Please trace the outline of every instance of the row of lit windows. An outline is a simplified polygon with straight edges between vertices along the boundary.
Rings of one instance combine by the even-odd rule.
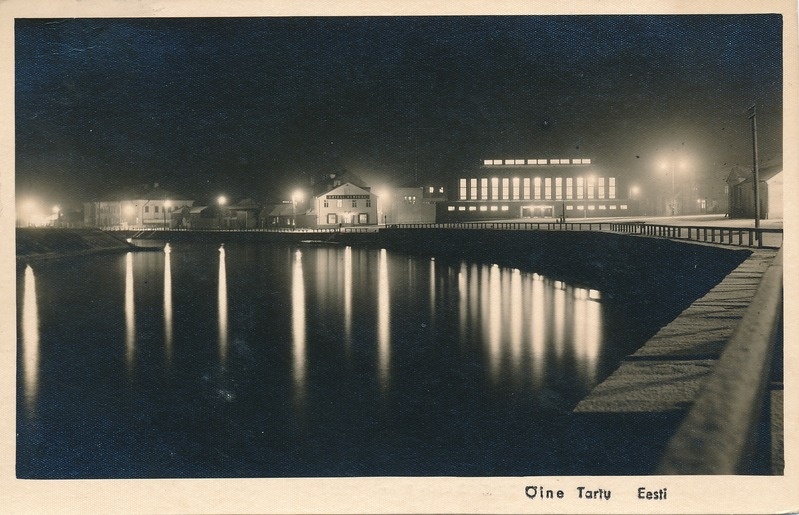
[[[562,158],[557,159],[484,159],[483,164],[487,166],[500,165],[536,165],[559,164],[591,164],[591,159],[575,158],[570,159]]]
[[[337,208],[344,208],[344,200],[340,199],[335,200]],[[358,204],[356,199],[351,199],[351,208],[357,208]],[[329,200],[325,198],[323,201],[323,208],[329,208]],[[365,199],[365,207],[371,207],[371,199]]]
[[[581,204],[576,206],[572,205],[567,205],[565,210],[570,211],[576,210],[581,211],[587,210],[590,211],[601,210],[627,210],[628,206],[625,204],[618,205],[614,204],[606,205],[608,204],[592,204],[585,206]],[[505,205],[481,205],[477,206],[473,205],[467,206],[459,205],[461,206],[450,205],[446,207],[450,211],[509,211],[509,206]]]
[[[523,178],[494,178],[459,178],[459,200],[531,200],[554,199],[558,200],[585,199],[616,199],[616,181],[614,177],[604,178],[587,177],[567,178],[558,177],[554,178],[547,177]]]
[[[164,207],[164,211],[171,213],[174,209],[171,207]],[[159,206],[155,205],[154,208],[154,213],[159,213]],[[144,213],[149,213],[149,207],[151,206],[144,206]]]

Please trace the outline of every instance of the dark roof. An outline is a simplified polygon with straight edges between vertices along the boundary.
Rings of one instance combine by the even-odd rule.
[[[152,184],[137,185],[125,188],[112,194],[102,197],[97,200],[104,201],[146,200],[190,200],[185,196],[163,188],[162,189],[158,183]]]
[[[735,165],[728,175],[726,181],[729,184],[738,184],[746,182],[752,182],[753,178],[752,167],[746,168]],[[766,166],[762,166],[758,167],[758,176],[760,181],[765,181],[772,178],[784,170],[781,162],[777,162]]]

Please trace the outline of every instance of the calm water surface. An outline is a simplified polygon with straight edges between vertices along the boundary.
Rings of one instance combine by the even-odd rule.
[[[515,269],[404,256],[381,250],[309,245],[280,246],[179,244],[170,251],[96,257],[28,266],[18,274],[19,380],[17,469],[19,477],[145,477],[419,475],[524,475],[559,472],[566,443],[562,438],[574,405],[614,367],[624,350],[609,336],[623,317],[604,306],[601,292]]]

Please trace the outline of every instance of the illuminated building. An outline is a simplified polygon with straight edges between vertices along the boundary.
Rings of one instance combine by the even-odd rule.
[[[637,215],[637,201],[627,198],[628,188],[619,181],[612,172],[597,166],[589,158],[553,158],[515,159],[486,159],[478,169],[459,174],[449,182],[447,201],[437,203],[437,221],[444,222],[492,219],[545,218],[568,218],[628,216]]]
[[[107,228],[145,228],[168,227],[172,221],[172,214],[184,207],[191,207],[195,201],[173,192],[161,188],[158,183],[130,188],[116,194],[109,195],[91,202],[84,203],[84,223],[88,226]]]
[[[373,225],[378,224],[377,211],[377,196],[365,182],[352,172],[330,173],[324,180],[317,182],[314,186],[314,195],[310,201],[308,211],[304,212],[297,211],[298,220],[305,220],[308,225],[322,228],[342,226]]]
[[[386,188],[378,193],[378,215],[380,224],[417,223],[431,223],[436,221],[436,203],[447,200],[444,194],[445,188],[441,185],[430,185],[420,186],[408,185],[397,188]]]

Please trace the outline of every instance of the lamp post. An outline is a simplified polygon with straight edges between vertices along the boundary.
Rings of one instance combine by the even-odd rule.
[[[167,208],[171,207],[171,201],[167,200],[165,200],[163,204],[163,209],[164,227],[165,231],[168,228],[167,223],[167,218],[166,216],[167,212]]]
[[[292,194],[291,198],[293,210],[292,225],[293,228],[296,229],[296,225],[297,205],[298,203],[303,201],[304,197],[304,194],[302,190],[295,190]]]
[[[222,217],[223,219],[222,212],[223,208],[226,204],[227,203],[227,199],[224,195],[220,195],[217,199],[217,201],[219,208],[219,218],[218,229],[222,229]]]
[[[57,226],[60,218],[60,210],[61,212],[60,206],[56,205],[52,207],[53,216],[53,226]]]
[[[672,217],[676,215],[676,204],[677,196],[675,186],[675,177],[677,168],[684,170],[686,167],[685,161],[680,160],[671,159],[666,161],[661,162],[660,168],[669,172],[671,176],[671,195],[669,205]]]

